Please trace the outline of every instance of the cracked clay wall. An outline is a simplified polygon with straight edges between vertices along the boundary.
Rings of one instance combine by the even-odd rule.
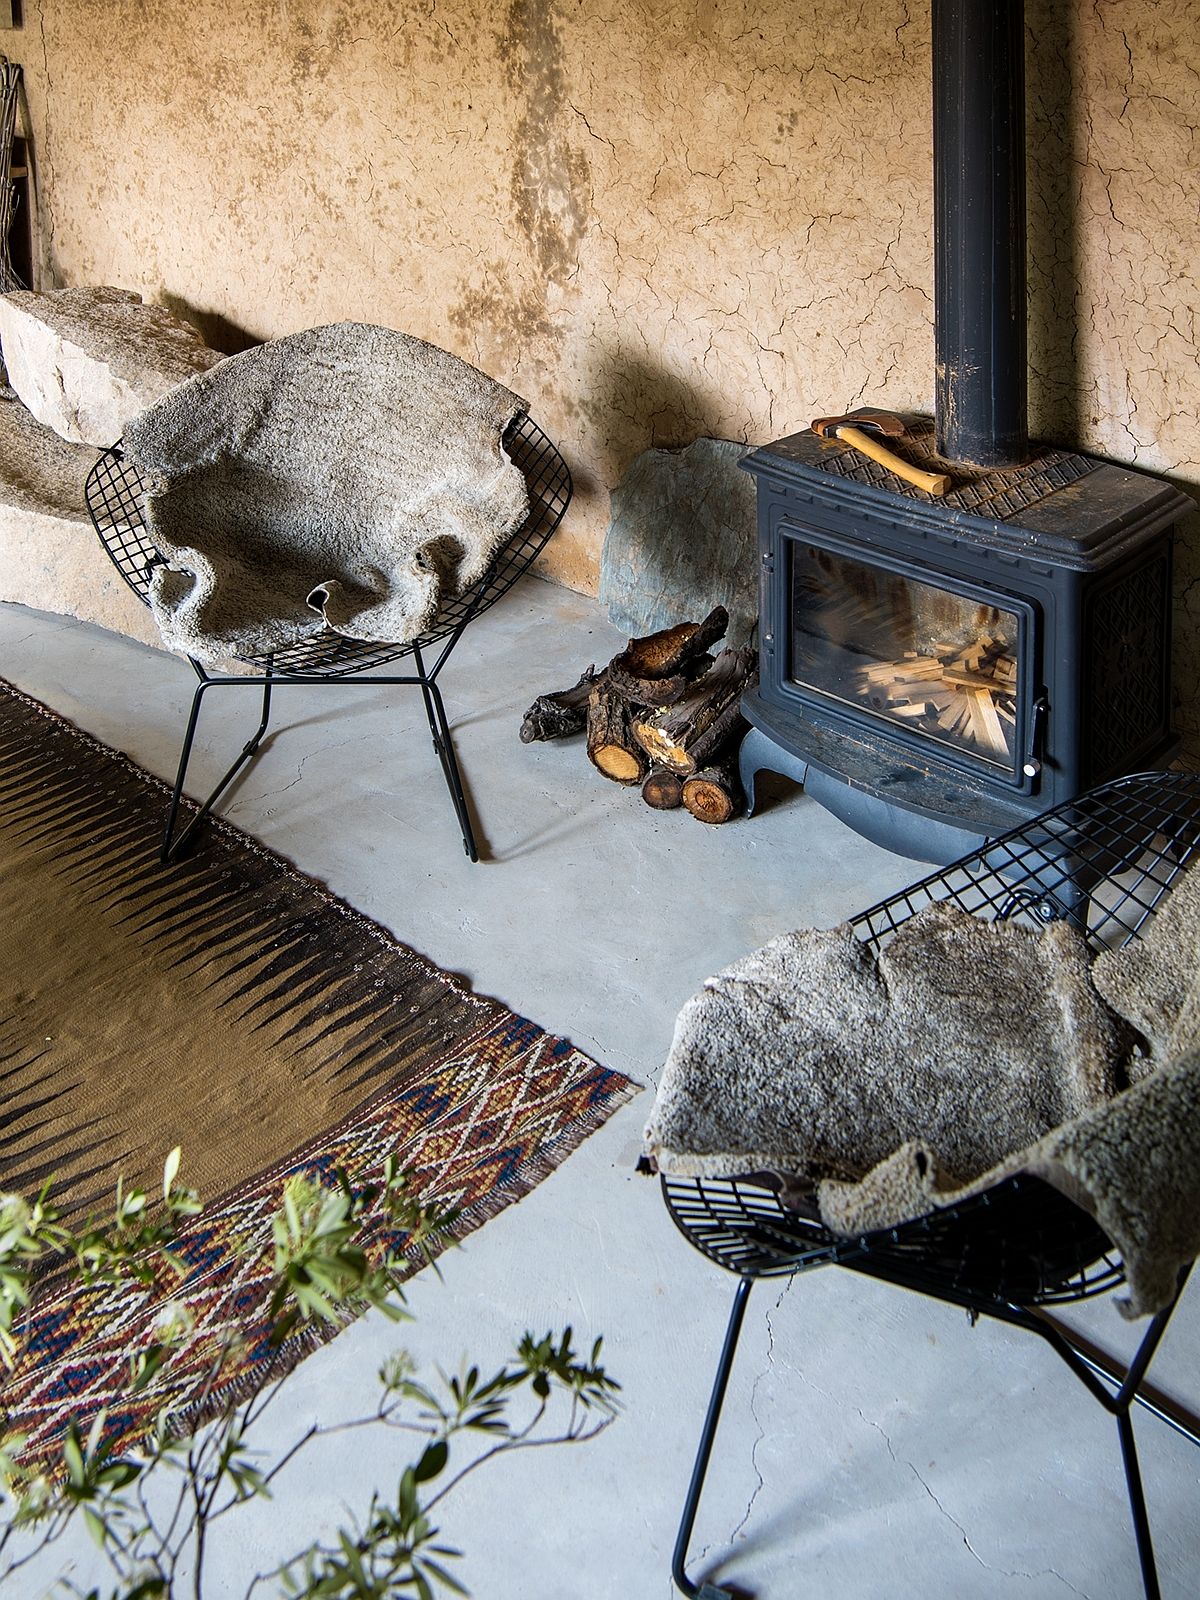
[[[929,5],[899,0],[834,10],[816,0],[191,0],[25,0],[25,25],[0,45],[25,66],[38,169],[44,285],[114,282],[187,313],[220,348],[346,317],[389,323],[455,350],[520,391],[569,456],[579,491],[547,562],[552,577],[594,591],[610,489],[638,451],[709,434],[758,443],[853,403],[932,406]],[[1200,38],[1188,0],[1029,0],[1032,425],[1036,433],[1200,485],[1200,382],[1195,323],[1200,247]],[[1190,526],[1180,551],[1178,679],[1183,725],[1200,740],[1200,526]]]

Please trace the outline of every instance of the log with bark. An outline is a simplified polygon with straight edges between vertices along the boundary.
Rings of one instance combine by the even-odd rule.
[[[741,810],[744,804],[744,796],[738,772],[736,752],[732,750],[719,764],[705,768],[684,780],[682,784],[682,802],[691,815],[706,823],[719,824],[727,822]]]
[[[682,803],[683,780],[679,774],[666,767],[656,766],[651,768],[642,785],[642,796],[646,803],[655,809],[666,810],[679,808]]]
[[[586,726],[589,695],[598,682],[598,676],[594,666],[589,666],[572,688],[539,696],[525,713],[519,735],[524,743],[561,738],[582,730]]]
[[[636,708],[665,707],[675,704],[686,694],[693,682],[707,671],[714,662],[708,648],[723,637],[728,626],[728,615],[724,607],[717,607],[700,623],[687,623],[630,641],[625,651],[614,657],[607,670],[610,684]]]
[[[587,717],[587,755],[592,764],[606,777],[624,784],[641,783],[646,774],[649,763],[631,734],[631,709],[628,702],[603,681],[589,695]]]
[[[688,623],[634,640],[600,672],[590,666],[573,688],[538,697],[527,713],[520,729],[523,742],[561,737],[586,726],[587,757],[606,778],[627,785],[639,784],[646,804],[664,810],[684,806],[703,821],[724,822],[744,804],[736,771],[736,750],[746,726],[740,714],[740,694],[753,681],[756,655],[752,649],[726,650],[714,659],[708,649],[722,637],[729,623],[725,608],[717,607],[701,623]]]
[[[725,746],[744,734],[746,726],[740,712],[741,695],[754,679],[755,651],[748,649],[723,651],[709,671],[691,685],[686,695],[675,705],[633,719],[632,735],[651,760],[686,777],[716,760]]]
[[[689,622],[630,641],[626,649],[614,658],[612,665],[636,679],[661,681],[683,673],[723,637],[728,627],[728,614],[724,607],[718,606],[700,623]]]

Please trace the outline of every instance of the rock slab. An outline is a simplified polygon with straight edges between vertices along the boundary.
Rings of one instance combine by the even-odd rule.
[[[149,609],[136,598],[108,557],[94,531],[84,504],[84,481],[96,458],[94,449],[62,440],[40,425],[17,400],[0,400],[0,600],[81,619],[161,649],[161,642]]]
[[[749,447],[730,441],[700,438],[682,450],[653,449],[638,456],[612,494],[610,522],[601,557],[599,597],[613,624],[634,637],[706,616],[717,604],[725,606],[731,618],[726,643],[737,648],[751,643],[757,618],[756,503],[754,481],[737,466]]]
[[[207,346],[191,326],[161,307],[144,304],[138,294],[110,287],[85,287],[48,292],[17,291],[0,297],[0,345],[10,384],[34,418],[66,440],[103,448],[115,443],[136,416],[191,377],[216,365],[224,357]]]

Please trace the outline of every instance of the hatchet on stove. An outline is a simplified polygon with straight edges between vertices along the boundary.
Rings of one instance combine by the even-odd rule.
[[[812,431],[822,438],[834,437],[849,445],[905,481],[936,497],[943,496],[951,486],[951,480],[948,474],[922,470],[891,451],[874,436],[897,437],[906,434],[906,425],[900,417],[887,413],[871,411],[860,411],[852,414],[815,419],[810,425]]]

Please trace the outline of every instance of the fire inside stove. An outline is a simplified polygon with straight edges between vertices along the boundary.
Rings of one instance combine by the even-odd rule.
[[[791,681],[804,688],[937,741],[959,755],[1011,769],[1017,761],[1022,633],[1019,615],[986,600],[883,569],[798,540],[792,546]]]

